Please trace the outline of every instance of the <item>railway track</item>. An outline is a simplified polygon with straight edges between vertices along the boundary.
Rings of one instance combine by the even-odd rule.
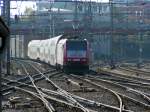
[[[128,101],[125,106],[125,104],[123,104],[124,106],[124,108],[135,111],[138,111],[136,108],[136,110],[132,108],[133,104],[132,106],[128,106],[127,103],[129,103],[129,101],[132,102],[136,103],[135,104],[134,106],[139,107],[136,105],[139,105],[141,108],[141,106],[144,108],[141,109],[139,108],[139,112],[141,112],[142,109],[143,111],[146,107],[147,109],[146,110],[149,110],[150,108],[149,109],[150,106],[149,105],[142,102],[140,102],[144,100],[141,99],[141,101],[139,101],[136,99],[134,99],[133,95],[129,94],[128,95],[127,97],[123,91],[123,93],[119,93],[118,90],[118,89],[122,89],[119,87],[116,91],[116,87],[115,86],[117,85],[113,86],[112,87],[112,83],[110,84],[111,83],[107,81],[105,82],[100,79],[101,80],[92,77],[91,79],[91,77],[89,78],[85,77],[87,78],[79,77],[81,78],[74,76],[75,77],[81,80],[82,80],[86,81],[95,85],[98,85],[106,87],[114,91],[121,97],[123,102],[125,102],[127,99]],[[147,99],[145,99],[147,103],[148,103],[149,103],[149,99],[147,96]],[[129,92],[131,91],[128,91],[125,93]],[[134,91],[135,92],[133,89],[132,93]],[[147,101],[148,99],[148,102]]]
[[[45,96],[49,97],[47,94],[46,96],[44,91],[44,93],[35,85],[37,85],[34,81],[33,77],[31,75],[29,78],[31,83],[32,83],[34,88],[36,88],[36,91],[40,97],[41,97],[42,101],[49,112],[50,111],[55,111],[54,108],[53,109],[50,103],[49,103],[45,97]],[[72,103],[74,107],[75,108],[76,106],[76,109],[73,110],[77,110],[74,112],[79,112],[77,111],[82,112],[89,112],[89,111],[83,108],[80,107],[82,106],[79,106],[77,102],[72,102]],[[44,77],[45,78],[43,74],[41,72],[39,73],[42,77],[40,78]],[[63,108],[66,109],[67,111],[67,108]],[[29,77],[29,72],[28,75]],[[17,82],[19,81],[14,81]],[[54,102],[53,104],[55,104]],[[24,68],[25,70],[25,67]],[[48,82],[48,79],[47,80]],[[68,99],[69,101],[69,98]],[[74,103],[76,104],[73,104]]]
[[[124,98],[129,101],[126,102],[126,105],[130,100],[130,102],[132,101],[137,104],[142,106],[142,104],[144,108],[143,109],[139,109],[139,112],[145,110],[146,112],[146,110],[150,111],[149,106],[150,108],[150,104],[149,101],[150,97],[149,95],[150,91],[149,80],[144,79],[136,78],[130,76],[126,76],[118,73],[109,72],[109,71],[102,70],[97,73],[98,72],[94,72],[93,75],[95,74],[95,76],[91,78],[93,82],[96,81],[96,83],[103,85],[106,85],[104,86],[109,87],[113,89],[113,91],[116,87],[115,86],[118,86],[119,88],[118,87],[117,92],[120,87],[123,89],[122,90],[124,89],[124,91],[123,94],[121,94],[119,93],[122,98]],[[124,95],[122,95],[125,93],[130,93],[135,94],[134,96],[129,94],[128,96]],[[142,100],[144,97],[145,101],[143,100],[142,102]],[[139,100],[137,99],[142,98],[141,100]],[[135,97],[136,93],[137,95],[137,97]],[[129,108],[127,108],[130,110],[133,110]],[[114,87],[113,86],[114,84]],[[131,107],[132,109],[132,106]],[[146,108],[148,109],[145,109]]]
[[[129,110],[125,110],[122,105],[122,101],[119,95],[118,95],[113,91],[112,90],[96,84],[90,83],[85,79],[86,80],[82,80],[85,78],[82,77],[79,81],[79,79],[72,76],[73,75],[67,75],[69,76],[63,75],[64,79],[60,79],[57,77],[50,80],[52,80],[63,88],[67,90],[71,93],[87,99],[89,99],[89,94],[91,95],[90,100],[94,100],[98,102],[102,102],[108,105],[112,105],[118,107],[118,111],[131,111]],[[103,111],[109,112],[108,111],[108,110],[103,109]],[[97,111],[102,111],[101,109],[103,108],[101,108]],[[78,77],[80,76],[75,76]],[[68,83],[70,84],[67,84]]]
[[[123,66],[119,66],[119,69],[125,71],[133,73],[133,74],[130,75],[134,75],[134,76],[146,79],[149,79],[150,81],[150,72],[149,71],[145,71],[140,69],[132,68],[134,67]]]
[[[121,77],[110,76],[110,77],[106,75],[102,74],[100,76],[100,74],[94,77],[109,81],[116,83],[121,85],[126,86],[133,89],[138,90],[142,92],[144,93],[142,94],[146,94],[148,97],[150,94],[150,85],[148,83],[144,83],[130,79]]]
[[[31,74],[30,76],[30,74],[27,70],[25,66],[22,64],[22,66],[25,71],[25,72],[29,78],[31,80],[32,84],[33,85],[41,100],[45,106],[48,112],[56,112],[56,111],[50,102],[44,97],[44,93],[36,86],[34,78],[33,78]]]
[[[150,82],[149,80],[137,77],[129,76],[124,74],[124,75],[118,73],[110,72],[106,70],[107,71],[103,70],[99,70],[98,72],[93,72],[92,70],[91,74],[99,74],[96,76],[98,76],[102,79],[115,82],[116,83],[126,86],[130,87],[131,88],[136,89],[141,91],[145,94],[149,96],[150,92]]]
[[[55,69],[44,69],[45,67],[41,64],[37,64],[37,62],[32,62],[28,60],[15,60],[23,64],[30,74],[32,78],[32,80],[28,80],[31,79],[27,75],[23,75],[22,77],[18,79],[13,78],[13,80],[4,79],[6,82],[2,84],[4,89],[3,94],[7,96],[8,91],[13,90],[17,88],[23,89],[23,88],[30,91],[31,90],[41,98],[42,97],[38,94],[40,93],[53,107],[57,112],[61,106],[61,109],[70,112],[69,108],[73,108],[75,112],[81,111],[82,112],[143,112],[148,110],[149,112],[149,100],[149,96],[147,92],[144,93],[135,89],[134,88],[134,84],[140,88],[139,86],[139,82],[134,80],[135,81],[129,80],[127,80],[131,83],[128,85],[123,82],[127,78],[120,77],[120,79],[112,76],[113,77],[106,76],[102,78],[100,75],[94,75],[94,77],[90,75],[88,77],[87,75],[83,77],[84,76],[72,75],[68,75],[64,73],[56,71]],[[124,90],[129,90],[126,92],[132,92],[127,96],[117,91],[116,92],[116,88],[121,91]],[[146,85],[141,85],[147,89],[149,83],[145,83],[141,82],[141,83]],[[98,78],[102,79],[106,82],[102,84],[101,84],[99,80],[97,80]],[[36,86],[38,88],[33,91],[32,89]],[[136,95],[136,98],[140,99],[140,101],[137,99],[135,101],[135,96],[132,95]],[[68,110],[65,110],[66,107],[68,107]],[[110,80],[110,79],[114,79],[115,80]],[[35,86],[33,84],[34,81]],[[45,108],[43,109],[46,109],[46,105]],[[39,90],[39,92],[36,91]]]
[[[93,81],[97,83],[105,86],[109,88],[114,88],[111,90],[118,91],[119,94],[121,93],[126,94],[126,93],[130,95],[128,96],[132,96],[134,100],[135,99],[138,100],[138,98],[140,103],[140,99],[142,104],[146,103],[145,104],[145,107],[148,103],[149,105],[150,99],[150,98],[145,95],[145,94],[138,90],[133,89],[129,87],[123,85],[110,81],[104,80],[100,78],[91,76],[88,76],[89,80]],[[119,93],[120,90],[122,92]],[[106,86],[107,83],[108,86]],[[139,98],[141,97],[142,99]]]
[[[40,88],[38,89],[40,89],[45,93],[51,92],[49,93],[52,93],[48,95],[44,95],[45,98],[49,100],[51,101],[49,102],[52,102],[55,106],[59,107],[57,106],[61,107],[61,106],[65,108],[68,108],[68,111],[72,110],[72,111],[76,112],[80,111],[79,112],[81,111],[82,112],[80,108],[78,108],[71,104],[66,102],[67,101],[62,100],[61,101],[59,97],[59,100],[57,97],[60,95],[55,92],[47,90],[43,88],[44,89]],[[37,95],[40,100],[40,97],[38,96],[39,95],[34,92],[28,91],[25,89],[23,89],[19,87],[13,86],[9,86],[12,87],[16,90],[21,90],[19,91],[25,92],[29,94],[37,97]],[[26,83],[21,83],[21,84],[26,86],[27,89],[27,85],[28,87],[33,89],[34,87],[30,85],[24,84]],[[49,97],[52,96],[54,97]],[[19,82],[18,84],[20,84]]]
[[[104,77],[114,80],[117,79],[115,80],[119,80],[123,82],[124,81],[131,82],[136,84],[140,84],[146,86],[150,86],[150,80],[148,79],[140,78],[135,76],[131,76],[124,74],[116,72],[114,72],[107,70],[99,69],[98,72],[94,72],[94,74],[100,73],[98,74],[100,74]]]
[[[91,106],[97,106],[98,107],[99,106],[105,108],[107,108],[114,111],[115,109],[116,111],[117,112],[118,108],[111,106],[101,103],[100,103],[93,101],[85,99],[75,95],[71,94],[70,95],[78,101],[86,105]],[[52,94],[57,94],[53,91],[51,91],[49,90],[44,88],[40,88],[42,91],[50,93],[49,92]],[[27,84],[16,81],[9,80],[11,81],[9,82],[17,82],[15,83],[27,86],[30,86],[31,88],[31,85],[27,85]],[[7,80],[8,80],[8,79],[7,78]],[[129,110],[129,112],[130,112],[130,111]]]
[[[65,74],[65,80],[67,76]],[[31,65],[35,68],[36,70],[35,66]],[[76,82],[76,85],[77,86],[80,86],[78,85],[77,84]],[[86,101],[91,102],[91,101],[86,100]],[[86,91],[88,89],[84,90],[86,89],[83,90]],[[107,108],[109,107],[110,109],[111,105],[110,108],[108,105]],[[118,111],[121,112],[121,111],[122,110]],[[55,82],[56,83],[59,81]],[[57,86],[56,88],[58,88]],[[115,109],[114,107],[113,109]],[[59,89],[60,89],[60,88],[59,87]],[[62,91],[62,90],[61,89],[61,91]],[[80,99],[81,101],[81,98]],[[84,100],[85,100],[85,99],[84,98]],[[85,103],[85,102],[84,101],[84,103]],[[100,104],[100,103],[99,102],[99,104]],[[87,104],[86,103],[86,105],[87,105]],[[88,107],[87,106],[87,108],[88,108]],[[97,108],[98,108],[98,107],[97,106]],[[93,109],[93,108],[92,107],[92,109]],[[112,109],[112,108],[111,107],[111,109]],[[96,110],[97,110],[97,109],[96,108]],[[119,110],[119,109],[118,108],[118,110]],[[107,111],[108,111],[108,110],[107,109]]]
[[[101,103],[91,100],[85,99],[87,98],[80,97],[76,95],[68,93],[70,95],[83,105],[85,106],[90,110],[98,110],[99,107],[102,111],[110,112],[108,111],[113,112],[111,111],[119,112],[120,110],[119,108],[111,105],[106,105],[108,104]],[[122,111],[126,111],[129,112],[127,111],[131,112],[132,111],[126,110],[122,110]],[[66,74],[63,74],[65,76],[65,80],[67,76]],[[57,78],[57,77],[57,74],[56,76],[52,76],[55,78]],[[62,75],[61,73],[60,76],[58,76],[58,77],[63,76]],[[47,76],[50,78],[51,78],[51,76]],[[40,85],[41,84],[37,85],[40,86]],[[42,88],[44,88],[43,86]],[[95,109],[96,108],[98,109]]]

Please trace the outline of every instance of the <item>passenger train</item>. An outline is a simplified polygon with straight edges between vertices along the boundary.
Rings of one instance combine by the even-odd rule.
[[[28,57],[32,59],[37,59],[41,61],[43,61],[50,64],[51,65],[56,67],[57,68],[62,69],[66,72],[78,72],[82,73],[89,70],[89,49],[89,44],[87,40],[85,39],[80,39],[68,38],[68,36],[63,35],[59,35],[59,36],[44,40],[33,40],[29,42],[28,47]]]

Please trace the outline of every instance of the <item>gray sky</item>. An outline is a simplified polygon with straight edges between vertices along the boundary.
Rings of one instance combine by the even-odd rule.
[[[18,14],[23,14],[23,12],[24,12],[26,7],[33,7],[31,8],[36,9],[36,7],[34,6],[36,6],[35,2],[18,2],[15,1],[11,2],[11,13],[10,11],[11,15]]]
[[[24,11],[24,12],[26,7],[32,7],[33,9],[36,9],[36,5],[35,2],[16,2],[16,1],[13,1],[11,2],[11,15],[19,14],[20,15],[20,14],[23,14]],[[91,0],[91,1],[98,1],[98,2],[108,2],[109,0]],[[82,0],[81,0],[82,1]],[[83,1],[84,1],[84,0]],[[90,1],[90,0],[89,0]]]

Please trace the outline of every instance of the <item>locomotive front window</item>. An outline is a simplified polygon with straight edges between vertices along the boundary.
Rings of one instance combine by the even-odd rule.
[[[67,57],[70,58],[85,58],[86,57],[87,43],[84,41],[68,41],[66,45],[67,53]]]
[[[87,47],[87,43],[83,41],[82,42],[76,41],[71,41],[67,42],[67,43],[66,47],[67,45],[67,50],[86,50]]]

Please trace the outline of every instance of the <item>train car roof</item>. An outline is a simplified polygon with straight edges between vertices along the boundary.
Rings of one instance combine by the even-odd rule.
[[[66,34],[62,34],[64,35],[61,35],[54,37],[44,40],[31,40],[28,45],[32,45],[36,46],[39,45],[39,44],[44,42],[47,41],[51,40],[57,43],[61,40],[63,39],[67,39],[64,41],[69,40],[75,40],[79,41],[77,40],[81,41],[81,40],[84,41],[83,39],[80,40],[79,37],[74,35]]]
[[[41,41],[42,40],[31,40],[28,44],[28,46],[33,45],[39,45]]]
[[[62,39],[57,43],[59,44],[63,44],[68,40],[66,39]]]
[[[42,40],[32,40],[29,42],[36,43],[37,43],[41,41]]]
[[[77,39],[78,37],[78,36],[67,34],[63,34],[60,39]]]

